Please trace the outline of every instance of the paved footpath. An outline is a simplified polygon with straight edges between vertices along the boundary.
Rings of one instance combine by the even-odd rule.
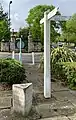
[[[76,120],[76,91],[73,91],[71,90],[67,87],[63,86],[60,82],[61,81],[56,82],[52,82],[52,97],[49,99],[45,99],[43,95],[43,73],[39,72],[38,67],[38,65],[26,65],[26,73],[28,82],[32,82],[33,84],[33,100],[32,111],[31,109],[30,113],[27,118],[25,118],[19,115],[15,114],[13,114],[12,109],[11,99],[12,97],[12,91],[0,91],[0,120],[41,120],[39,119],[44,120]]]
[[[39,72],[37,66],[26,66],[27,78],[30,81],[28,82],[32,82],[33,83],[35,100],[33,102],[33,106],[35,103],[35,106],[34,106],[36,110],[36,111],[41,118],[41,120],[76,120],[76,113],[75,115],[76,111],[76,91],[73,91],[71,90],[67,87],[63,86],[61,82],[60,81],[56,82],[52,82],[52,97],[49,99],[45,99],[43,95],[43,75],[40,73]],[[30,76],[29,74],[30,71]]]
[[[40,120],[69,120],[66,116],[62,117],[64,116],[58,116],[60,117],[55,117],[42,119]]]
[[[42,117],[42,119],[40,120],[76,120],[76,91],[69,90],[68,88],[63,86],[58,82],[59,83],[55,82],[52,82],[52,98],[43,103],[39,103],[36,107],[38,110],[38,111]]]
[[[54,117],[41,119],[42,120],[76,120],[76,114],[74,115],[69,117],[63,116]]]

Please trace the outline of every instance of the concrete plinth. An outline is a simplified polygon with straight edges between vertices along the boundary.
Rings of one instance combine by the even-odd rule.
[[[14,84],[13,87],[13,111],[18,112],[16,113],[20,113],[24,116],[28,115],[29,111],[30,112],[32,105],[32,83],[28,83],[26,84]]]

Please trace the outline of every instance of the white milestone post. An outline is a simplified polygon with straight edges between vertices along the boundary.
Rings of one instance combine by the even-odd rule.
[[[12,59],[15,59],[15,53],[16,52],[12,51]]]
[[[44,97],[46,98],[50,98],[51,96],[51,78],[50,74],[51,76],[50,67],[50,20],[54,15],[55,17],[56,12],[57,14],[58,8],[56,8],[48,14],[49,11],[47,11],[44,13],[44,17],[40,22],[40,24],[44,23]]]
[[[32,60],[33,66],[35,64],[34,53],[33,51],[32,53]]]
[[[22,58],[21,47],[21,37],[20,39],[20,48],[19,59],[20,63],[22,63]]]

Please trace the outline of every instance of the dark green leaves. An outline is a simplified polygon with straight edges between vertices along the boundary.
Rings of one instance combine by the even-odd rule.
[[[10,32],[9,25],[8,14],[6,13],[4,13],[3,9],[0,3],[0,40],[1,42],[4,38],[4,41],[9,41],[10,37]]]
[[[44,42],[44,37],[43,30],[44,32],[43,26],[43,24],[41,28],[40,24],[40,20],[44,17],[44,12],[48,10],[48,8],[51,12],[55,7],[51,5],[52,6],[46,5],[39,5],[35,7],[30,10],[29,12],[28,19],[27,17],[26,22],[28,23],[33,39],[33,41],[41,40],[42,46]],[[57,36],[59,36],[59,35],[55,29],[56,27],[57,29],[60,24],[58,26],[55,21],[52,21],[51,24],[51,29],[50,27],[51,31],[51,40],[54,41],[55,41]],[[61,14],[59,12],[56,14]]]
[[[18,82],[18,84],[22,82],[24,79],[25,81],[26,76],[25,75],[25,70],[22,64],[20,64],[17,60],[7,59],[0,59],[0,82],[5,82],[12,85],[13,84],[17,84]]]

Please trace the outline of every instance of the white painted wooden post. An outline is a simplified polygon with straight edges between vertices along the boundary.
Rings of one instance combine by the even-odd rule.
[[[46,98],[50,98],[51,96],[51,86],[50,86],[51,84],[50,81],[51,83],[50,78],[50,20],[48,20],[47,16],[48,18],[47,13],[46,11],[44,14],[44,97]]]
[[[58,8],[55,8],[54,10],[49,13],[48,12],[50,11],[46,11],[44,14],[44,18],[40,21],[40,24],[44,23],[44,97],[46,98],[50,98],[51,96],[51,78],[50,74],[51,76],[50,69],[50,20],[54,15],[55,17],[56,12],[57,14]]]
[[[16,58],[15,57],[15,53],[16,52],[12,51],[12,59]]]
[[[59,8],[55,8],[55,9],[51,11],[52,12],[46,11],[44,14],[44,18],[40,20],[40,24],[44,23],[44,97],[47,98],[51,97],[51,77],[50,74],[51,76],[50,65],[50,20],[59,21],[65,21],[71,18],[71,16],[61,16],[59,15],[55,16]]]
[[[33,51],[32,53],[32,60],[33,66],[35,64],[34,53]]]

